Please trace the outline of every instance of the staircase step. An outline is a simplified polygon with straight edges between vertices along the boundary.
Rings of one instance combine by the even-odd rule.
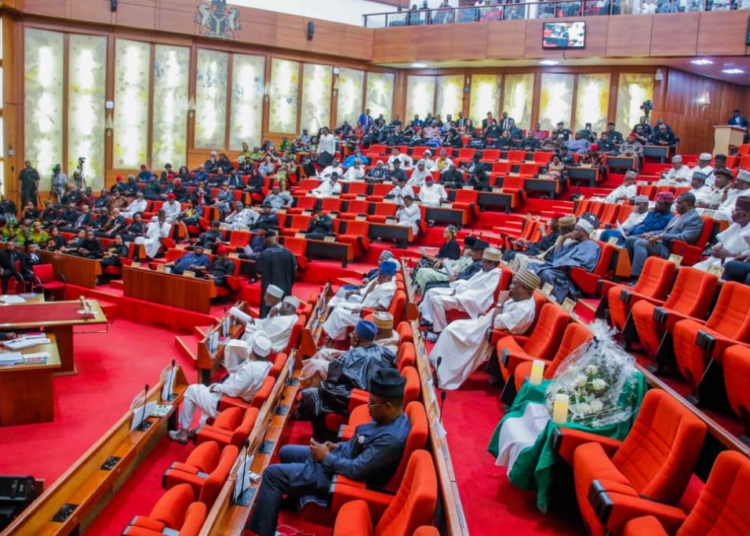
[[[119,307],[117,303],[111,302],[97,298],[97,302],[102,310],[102,311],[109,321],[111,321],[118,317]]]
[[[183,355],[193,361],[197,361],[197,351],[199,339],[195,336],[187,335],[182,335],[180,336],[175,336],[175,345],[180,350]]]
[[[124,283],[122,279],[118,279],[120,280],[111,280],[109,284],[111,288],[115,289],[124,290]]]

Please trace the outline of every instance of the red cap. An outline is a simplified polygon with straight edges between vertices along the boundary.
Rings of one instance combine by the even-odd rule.
[[[228,254],[228,249],[226,246],[222,245],[217,248],[217,255],[223,255]]]
[[[637,136],[635,132],[631,132],[627,137],[631,137],[636,138]]]
[[[182,184],[182,180],[178,178],[174,181],[175,185],[180,185]]]
[[[168,197],[168,199],[172,200],[176,198],[175,194],[171,193],[169,193],[167,197]]]
[[[170,173],[168,174],[167,175],[167,179],[174,179],[175,177],[175,175],[171,173]]]
[[[598,151],[599,147],[598,148],[598,144],[592,144],[590,148],[593,151]]]
[[[121,182],[123,179],[124,178],[120,175],[119,174],[116,178],[116,181]]]
[[[145,164],[140,166],[141,171],[145,171],[147,168],[147,167]]]

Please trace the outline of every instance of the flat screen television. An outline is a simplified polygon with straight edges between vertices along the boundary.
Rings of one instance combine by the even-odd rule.
[[[585,47],[585,21],[578,21],[576,22],[545,22],[543,25],[543,49],[581,49]]]

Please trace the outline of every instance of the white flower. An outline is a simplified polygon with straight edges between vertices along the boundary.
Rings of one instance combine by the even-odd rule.
[[[574,386],[578,387],[582,387],[585,386],[588,380],[586,376],[582,374],[580,374],[575,378],[574,382]]]
[[[591,406],[588,404],[584,402],[585,403],[580,403],[576,405],[575,406],[575,412],[580,414],[581,415],[586,415],[586,414],[591,412]]]
[[[595,399],[590,402],[590,406],[592,413],[597,413],[603,410],[603,404],[600,400],[596,399]]]
[[[598,372],[598,368],[594,365],[590,365],[585,369],[587,374],[592,375],[596,375]]]
[[[592,389],[597,392],[599,392],[603,390],[607,387],[607,384],[605,380],[597,378],[598,379],[593,380],[592,383]]]

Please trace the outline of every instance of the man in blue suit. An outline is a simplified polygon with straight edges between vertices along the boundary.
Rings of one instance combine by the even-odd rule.
[[[368,107],[359,117],[359,121],[366,132],[368,131],[372,123],[372,118],[370,114],[370,110]]]
[[[678,197],[676,203],[677,216],[671,219],[663,231],[649,232],[637,237],[633,236],[627,239],[626,244],[632,265],[631,273],[634,278],[639,278],[647,257],[656,255],[666,259],[669,255],[674,241],[681,241],[691,245],[695,245],[703,230],[703,221],[700,215],[695,209],[696,199],[693,194],[685,193]]]
[[[743,140],[746,144],[749,138],[748,133],[748,128],[749,124],[747,120],[741,113],[739,109],[735,109],[732,116],[728,121],[728,125],[733,126],[739,127],[745,130],[744,140]]]

